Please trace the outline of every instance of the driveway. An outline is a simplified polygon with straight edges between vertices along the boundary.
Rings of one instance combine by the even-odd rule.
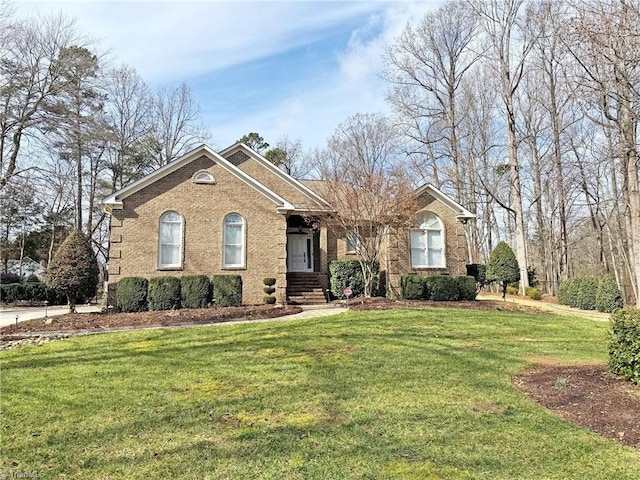
[[[18,318],[18,322],[35,319],[65,314],[69,311],[68,306],[53,306],[47,308],[45,313],[45,307],[12,307],[0,309],[0,327],[2,327],[16,323],[16,315]],[[96,312],[100,312],[100,307],[96,305],[80,305],[76,307],[78,313]]]

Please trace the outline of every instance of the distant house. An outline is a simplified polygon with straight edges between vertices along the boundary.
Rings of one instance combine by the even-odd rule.
[[[8,260],[7,267],[7,272],[12,274],[19,275],[24,278],[34,275],[43,282],[46,272],[46,268],[29,257],[24,257],[21,262],[18,260]]]
[[[263,278],[276,277],[277,298],[281,301],[308,303],[324,301],[323,291],[328,287],[328,265],[334,259],[356,259],[348,234],[332,226],[330,217],[335,210],[318,192],[313,181],[303,183],[291,177],[241,142],[218,152],[204,145],[102,200],[105,210],[111,215],[108,279],[111,286],[123,277],[136,276],[148,278],[164,275],[239,274],[243,281],[243,302],[249,304],[262,303]],[[433,186],[425,185],[416,192],[420,198],[415,227],[399,234],[387,245],[383,267],[390,291],[397,291],[400,275],[413,271],[426,275],[448,273],[452,275],[465,274],[467,248],[462,223],[475,216]]]

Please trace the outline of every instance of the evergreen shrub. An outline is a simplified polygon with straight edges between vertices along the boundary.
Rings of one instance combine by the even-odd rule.
[[[210,279],[205,275],[194,275],[192,276],[184,276],[180,278],[181,306],[183,308],[204,308],[208,306],[212,299],[212,289]]]
[[[594,310],[596,306],[596,298],[598,283],[592,278],[584,277],[578,279],[578,283],[576,301],[576,307],[583,310]]]
[[[13,284],[20,283],[22,279],[19,275],[7,272],[4,272],[0,273],[0,284],[4,285],[7,284]]]
[[[424,278],[416,274],[407,274],[402,276],[400,281],[401,285],[401,295],[403,299],[412,300],[425,299],[426,297]]]
[[[88,238],[79,229],[73,229],[58,249],[48,266],[46,278],[47,286],[65,294],[71,311],[75,311],[75,304],[85,302],[96,295],[99,276],[99,267]]]
[[[577,306],[577,299],[579,284],[579,279],[575,277],[566,280],[560,283],[558,290],[557,298],[559,304],[575,307]]]
[[[346,287],[350,287],[353,292],[351,298],[364,295],[364,279],[360,262],[356,260],[336,260],[331,262],[329,266],[330,276],[330,281],[331,293],[336,297],[341,298],[344,296],[343,292]],[[372,295],[376,295],[379,279],[378,274],[380,266],[376,263],[373,268],[374,274],[374,279],[372,289]]]
[[[269,295],[273,294],[276,290],[276,288],[272,286],[266,286],[264,287],[263,288],[263,292],[268,295]]]
[[[460,297],[457,283],[455,279],[447,275],[438,275],[438,276],[425,277],[425,284],[428,296],[427,297],[428,300],[437,301],[457,301]]]
[[[476,287],[476,279],[472,276],[463,276],[455,277],[456,282],[459,295],[459,300],[466,301],[471,301],[476,299],[477,292]]]
[[[613,374],[621,376],[640,386],[640,310],[636,309],[618,310],[612,317],[612,326],[610,334],[609,355],[609,369]]]
[[[272,305],[276,303],[276,297],[272,296],[265,296],[264,298],[263,296],[264,303]]]
[[[530,298],[534,300],[541,300],[542,296],[541,292],[540,291],[537,287],[527,287],[526,290],[526,295]]]
[[[148,280],[140,277],[124,277],[117,283],[116,296],[116,301],[118,310],[124,312],[139,312],[148,310],[147,296],[148,292]]]
[[[491,253],[486,269],[486,277],[487,281],[492,282],[496,281],[501,283],[503,290],[503,299],[507,292],[508,284],[518,282],[520,279],[519,264],[513,251],[509,245],[501,241]]]
[[[612,313],[623,308],[624,304],[621,292],[613,275],[604,275],[599,283],[596,295],[596,309],[601,312]]]
[[[276,279],[274,278],[269,277],[263,279],[263,284],[267,286],[272,286],[276,284]]]
[[[242,277],[239,275],[214,275],[212,278],[213,292],[213,296],[215,304],[222,307],[235,306],[242,306]]]
[[[155,277],[150,280],[148,286],[148,304],[149,310],[168,310],[180,308],[181,294],[181,282],[177,277],[169,276],[164,276],[160,277]]]

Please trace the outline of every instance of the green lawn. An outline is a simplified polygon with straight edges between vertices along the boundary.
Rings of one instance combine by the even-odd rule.
[[[2,353],[2,455],[0,473],[37,472],[44,478],[123,479],[350,479],[639,479],[640,453],[565,422],[521,394],[511,383],[511,376],[528,365],[534,356],[554,356],[565,362],[606,362],[607,324],[572,317],[439,309],[352,313],[313,320],[165,330],[150,330],[82,337]]]

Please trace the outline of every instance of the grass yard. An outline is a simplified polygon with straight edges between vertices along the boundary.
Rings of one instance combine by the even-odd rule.
[[[1,353],[2,453],[0,475],[8,478],[26,472],[45,478],[102,479],[542,479],[640,479],[640,452],[573,426],[533,402],[513,386],[510,377],[540,357],[554,357],[563,362],[606,362],[607,324],[563,316],[431,308],[420,310],[358,312],[313,320],[165,330],[136,331],[81,337]]]

